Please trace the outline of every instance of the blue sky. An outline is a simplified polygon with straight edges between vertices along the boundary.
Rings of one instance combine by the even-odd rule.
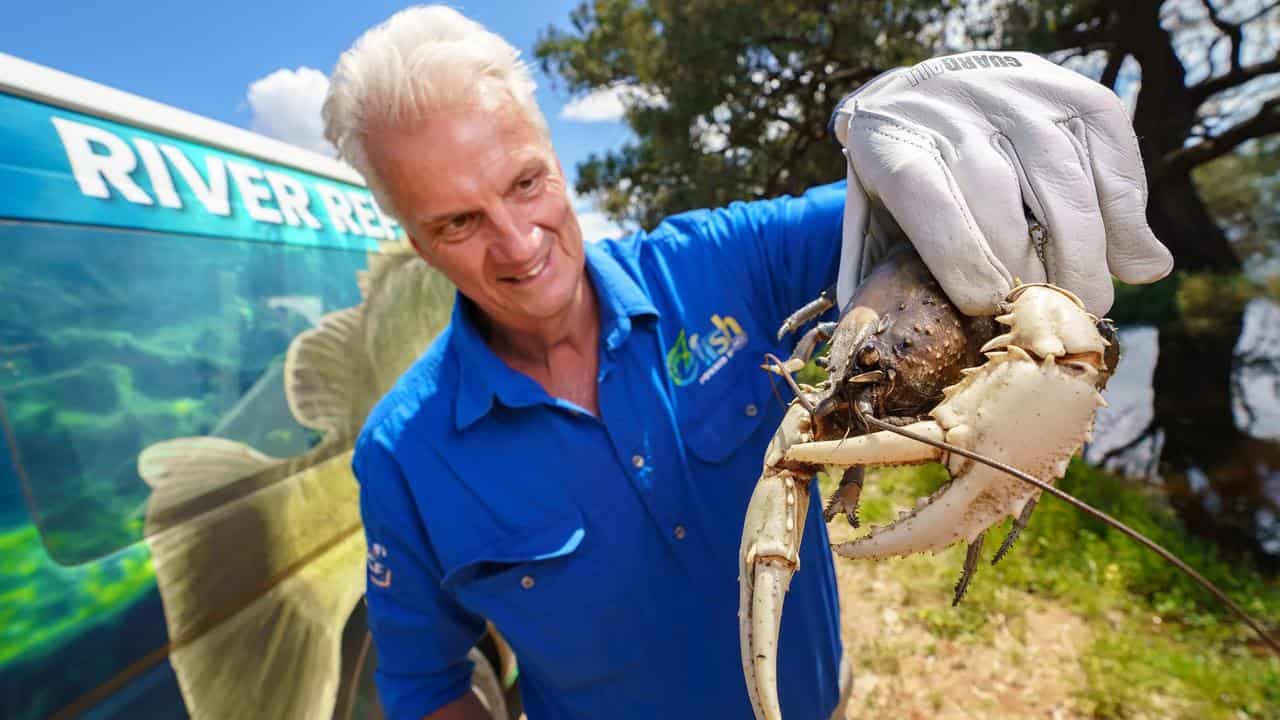
[[[8,4],[0,31],[0,51],[205,116],[302,144],[314,144],[319,121],[298,122],[296,118],[316,108],[325,82],[316,72],[297,72],[303,67],[327,76],[340,54],[366,29],[408,5],[377,0],[321,0],[305,3],[272,0],[208,2],[142,2],[131,0],[103,3],[40,0]],[[618,119],[619,105],[611,97],[574,98],[539,72],[539,102],[551,126],[553,140],[568,173],[590,153],[617,147],[629,138],[629,131]],[[503,36],[531,59],[535,39],[551,25],[568,29],[570,12],[581,0],[544,0],[532,2],[471,1],[448,3]],[[603,221],[583,202],[584,226]]]

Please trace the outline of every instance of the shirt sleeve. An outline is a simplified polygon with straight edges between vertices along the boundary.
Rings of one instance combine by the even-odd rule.
[[[416,512],[401,469],[389,451],[366,433],[358,443],[352,465],[360,484],[360,503],[368,550],[367,600],[369,624],[377,652],[376,683],[386,717],[396,720],[418,720],[469,692],[472,664],[465,656],[485,631],[484,620],[461,607],[440,587],[443,573]]]
[[[721,281],[740,287],[747,292],[757,319],[766,327],[777,329],[786,317],[835,283],[839,262],[846,181],[812,188],[802,195],[750,202],[736,202],[724,208],[687,213],[668,220],[679,237],[697,240],[696,247],[684,247],[701,267],[718,268]]]

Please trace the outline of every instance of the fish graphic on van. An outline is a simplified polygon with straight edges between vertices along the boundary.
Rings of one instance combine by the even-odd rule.
[[[146,511],[147,535],[172,647],[169,657],[192,718],[267,717],[330,717],[338,694],[343,627],[364,593],[366,549],[359,516],[358,487],[350,477],[350,451],[335,452],[351,442],[372,406],[448,322],[453,286],[416,256],[406,243],[396,243],[369,257],[368,270],[358,276],[362,304],[327,314],[291,342],[284,364],[284,387],[288,406],[297,422],[320,433],[320,444],[295,459],[268,456],[243,443],[214,436],[169,439],[147,447],[138,458],[138,472],[152,489]],[[236,498],[206,509],[202,500],[221,490]],[[340,529],[336,534],[307,533],[318,525]]]

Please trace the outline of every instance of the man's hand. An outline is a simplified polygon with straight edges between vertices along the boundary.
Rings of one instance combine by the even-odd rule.
[[[1147,283],[1163,278],[1172,268],[1172,255],[1154,236],[1146,222],[1147,185],[1137,142],[1129,119],[1115,93],[1093,81],[1032,54],[976,52],[935,59],[883,74],[843,101],[833,117],[833,129],[848,157],[849,181],[838,292],[841,308],[889,236],[899,229],[911,240],[952,301],[967,315],[990,314],[1015,282],[1050,281],[1078,294],[1093,313],[1104,314],[1114,301],[1110,274],[1128,283]]]

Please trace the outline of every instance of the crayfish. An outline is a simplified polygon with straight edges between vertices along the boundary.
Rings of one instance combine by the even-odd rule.
[[[1009,515],[1016,519],[995,558],[1002,558],[1026,523],[1042,490],[988,465],[882,428],[897,427],[919,439],[938,441],[1008,463],[1047,483],[1061,478],[1071,457],[1089,437],[1096,409],[1105,404],[1100,393],[1119,356],[1114,333],[1070,292],[1047,283],[1018,285],[1006,297],[995,318],[968,318],[955,309],[914,251],[905,245],[882,262],[859,288],[838,322],[820,324],[797,344],[796,354],[785,363],[773,362],[769,368],[786,376],[797,392],[766,452],[763,470],[747,510],[740,553],[740,633],[747,686],[758,718],[780,718],[776,684],[777,644],[784,596],[797,569],[810,478],[823,468],[840,468],[841,484],[825,507],[825,521],[842,514],[857,525],[857,501],[866,467],[941,462],[952,480],[888,526],[873,529],[870,534],[832,547],[837,554],[852,558],[883,558],[941,549],[963,540],[969,547],[954,601],[959,602],[976,568],[986,531]],[[828,378],[816,387],[794,385],[789,374],[802,367],[817,344],[829,337]],[[782,327],[788,332],[831,303],[809,304]]]

